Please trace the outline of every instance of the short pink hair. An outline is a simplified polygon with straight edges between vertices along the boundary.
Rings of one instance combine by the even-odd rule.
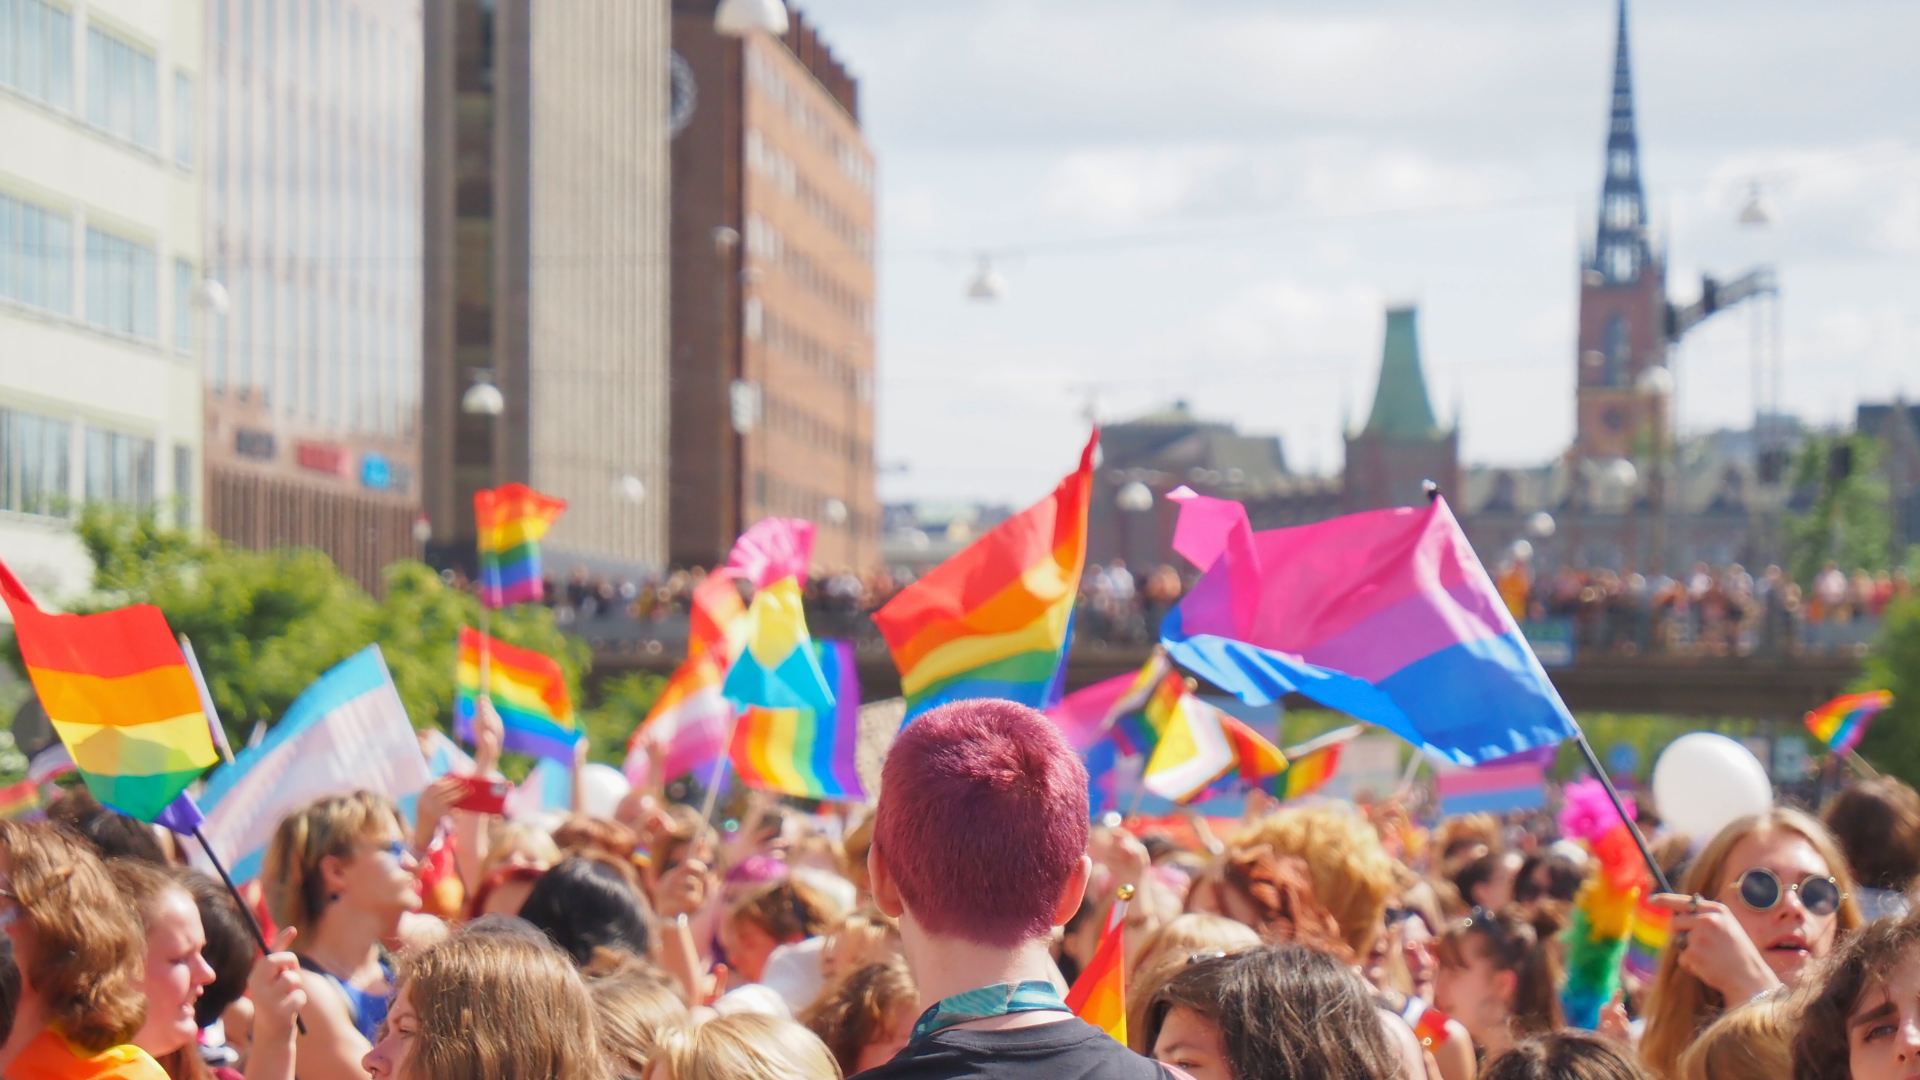
[[[915,920],[930,933],[1008,948],[1049,935],[1061,896],[1086,851],[1089,833],[1087,772],[1061,732],[1038,711],[1003,699],[973,699],[948,704],[920,716],[902,730],[885,759],[873,839]]]

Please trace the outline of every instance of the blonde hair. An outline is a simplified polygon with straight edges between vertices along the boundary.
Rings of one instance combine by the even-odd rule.
[[[10,865],[10,887],[30,935],[26,950],[15,958],[25,987],[35,994],[66,1038],[92,1055],[130,1041],[144,1024],[147,1006],[142,990],[146,940],[139,915],[92,849],[49,824],[0,819],[0,849]]]
[[[1331,914],[1339,926],[1342,939],[1358,958],[1367,956],[1380,927],[1388,898],[1398,890],[1396,866],[1370,825],[1354,815],[1330,809],[1282,810],[1250,824],[1235,837],[1233,848],[1250,848],[1265,843],[1278,855],[1293,855],[1305,862],[1313,885],[1314,899]]]
[[[1677,1067],[1679,1080],[1772,1080],[1793,1075],[1793,1041],[1801,1005],[1793,996],[1762,999],[1728,1011],[1704,1030],[1679,1056]]]
[[[1226,916],[1203,912],[1189,912],[1179,916],[1161,926],[1147,938],[1128,970],[1126,984],[1126,1018],[1130,1047],[1137,1053],[1150,1056],[1152,1047],[1143,1046],[1147,1030],[1147,1012],[1155,993],[1197,954],[1237,952],[1260,944],[1260,935],[1250,927]]]
[[[1729,882],[1729,861],[1734,848],[1750,836],[1783,830],[1803,837],[1828,865],[1829,872],[1839,883],[1844,897],[1836,914],[1836,943],[1862,923],[1851,894],[1855,891],[1848,865],[1835,840],[1818,821],[1806,813],[1788,808],[1777,808],[1767,813],[1738,818],[1718,832],[1692,863],[1681,886],[1681,892],[1715,898]],[[1678,949],[1667,948],[1649,992],[1646,1027],[1640,1046],[1643,1059],[1656,1074],[1673,1078],[1681,1052],[1726,1005],[1720,994],[1678,964]]]
[[[569,959],[554,946],[532,935],[505,933],[462,933],[404,959],[396,978],[396,993],[406,992],[419,1020],[408,1068],[409,1080],[612,1080],[596,1038],[595,1009],[583,980]]]
[[[383,823],[401,828],[397,806],[385,795],[358,789],[350,793],[323,797],[287,815],[280,823],[264,853],[262,874],[269,911],[278,925],[296,927],[300,936],[308,936],[330,902],[321,873],[321,863],[328,857],[347,859],[355,845],[371,838]]]
[[[749,1013],[740,1013],[661,1032],[643,1080],[842,1080],[842,1069],[819,1037],[793,1021]]]
[[[584,973],[596,1014],[596,1027],[600,1049],[618,1076],[639,1077],[651,1056],[659,1031],[687,1019],[688,1009],[671,977],[650,963],[610,949],[597,949]]]
[[[562,859],[562,852],[551,834],[535,826],[524,823],[503,823],[492,831],[487,855],[483,861],[478,879],[484,879],[503,864],[507,853],[523,849],[548,868],[556,864]]]

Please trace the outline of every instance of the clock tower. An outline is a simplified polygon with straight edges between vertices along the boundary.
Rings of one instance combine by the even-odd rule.
[[[1583,458],[1644,458],[1653,452],[1671,421],[1665,380],[1643,378],[1649,370],[1665,367],[1668,342],[1663,264],[1654,257],[1648,237],[1646,202],[1640,173],[1632,94],[1625,0],[1619,0],[1615,65],[1603,184],[1595,243],[1582,269],[1577,352],[1577,431],[1573,454]]]

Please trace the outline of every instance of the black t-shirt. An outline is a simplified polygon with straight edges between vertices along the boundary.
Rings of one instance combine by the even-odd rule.
[[[987,1031],[949,1028],[910,1044],[887,1063],[856,1075],[862,1080],[959,1080],[963,1078],[991,1078],[1004,1080],[1168,1080],[1176,1075],[1152,1060],[1135,1054],[1098,1028],[1075,1017],[1056,1022],[1017,1029]]]

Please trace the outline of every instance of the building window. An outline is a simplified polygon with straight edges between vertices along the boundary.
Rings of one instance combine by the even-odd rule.
[[[72,313],[72,222],[67,213],[49,210],[0,195],[0,298],[64,315]]]
[[[63,517],[69,496],[71,439],[71,428],[67,422],[26,412],[0,409],[0,509],[22,513]]]
[[[196,283],[192,265],[185,260],[176,260],[174,268],[174,312],[175,348],[182,353],[191,353],[194,345],[194,294]]]
[[[85,499],[90,502],[103,502],[145,510],[152,506],[154,486],[154,442],[150,439],[92,427],[86,430]]]
[[[87,321],[95,326],[152,340],[158,340],[157,311],[157,258],[153,248],[90,227],[87,232]]]
[[[194,476],[194,455],[191,446],[176,443],[173,448],[173,500],[175,508],[175,524],[182,526],[190,524]]]
[[[174,153],[176,164],[182,168],[191,168],[194,163],[195,138],[197,130],[197,114],[193,77],[184,73],[176,73],[174,91]]]
[[[72,102],[72,19],[68,10],[36,0],[0,0],[0,83],[58,109],[70,110]]]
[[[153,55],[90,26],[88,33],[88,86],[87,119],[93,125],[152,150],[159,149],[158,127],[157,70]]]

